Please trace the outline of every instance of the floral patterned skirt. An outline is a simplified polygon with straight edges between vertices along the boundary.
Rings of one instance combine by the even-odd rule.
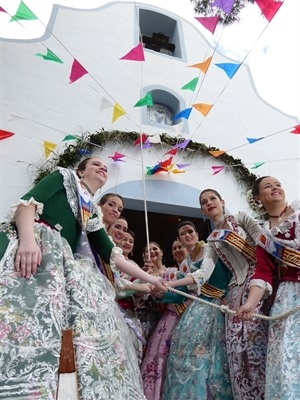
[[[88,258],[74,257],[68,243],[58,233],[41,224],[36,224],[35,231],[37,242],[41,244],[43,259],[36,275],[27,280],[16,275],[13,264],[18,244],[16,237],[11,239],[5,254],[0,263],[0,399],[29,400],[56,400],[58,381],[58,367],[60,354],[62,329],[70,326],[73,331],[80,400],[144,400],[140,372],[128,329],[114,299],[115,295],[114,289]]]
[[[164,383],[166,370],[166,366],[169,353],[172,335],[180,316],[174,311],[167,309],[162,316],[147,345],[146,353],[141,368],[144,390],[147,400],[160,400]]]
[[[224,316],[220,311],[205,304],[193,301],[188,307],[182,316],[174,331],[171,342],[171,346],[167,366],[166,377],[166,381],[164,386],[162,400],[233,400],[230,381],[225,342],[225,337]],[[213,301],[219,303],[219,299]]]
[[[263,400],[265,393],[265,382],[266,360],[268,333],[268,322],[257,319],[249,321],[243,321],[234,319],[231,315],[226,314],[225,321],[226,339],[226,343],[232,388],[235,400]],[[248,293],[248,280],[242,285],[231,288],[226,298],[226,304],[233,310],[237,310],[246,300]],[[261,301],[254,312],[264,314],[267,310],[263,310]]]
[[[300,312],[298,311],[288,317],[270,322],[268,347],[267,354],[266,381],[266,400],[298,400],[300,396]],[[278,315],[295,307],[300,305],[300,282],[282,282],[279,286],[271,312],[271,316]]]

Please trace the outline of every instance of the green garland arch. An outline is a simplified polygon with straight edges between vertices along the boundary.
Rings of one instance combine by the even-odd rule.
[[[77,138],[76,144],[71,144],[60,154],[54,154],[52,158],[37,168],[37,173],[34,182],[35,184],[51,172],[58,166],[65,167],[75,167],[85,154],[93,153],[96,148],[105,146],[107,142],[115,141],[121,144],[131,146],[133,142],[139,138],[140,134],[137,132],[127,132],[116,130],[107,131],[103,129],[94,133],[85,132],[82,136]],[[245,187],[246,191],[250,189],[257,178],[257,176],[249,171],[244,165],[241,160],[224,153],[218,157],[234,175],[238,183]],[[184,150],[186,154],[186,158],[192,157],[199,154],[205,157],[211,157],[210,151],[218,151],[218,148],[206,145],[198,142],[190,141]],[[173,147],[186,139],[179,140],[164,133],[160,134],[161,142]],[[158,146],[158,144],[153,144],[153,146]]]

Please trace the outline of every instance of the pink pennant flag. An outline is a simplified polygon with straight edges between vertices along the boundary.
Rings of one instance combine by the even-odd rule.
[[[176,155],[178,150],[177,148],[174,148],[168,151],[169,152],[164,153],[164,155],[171,154],[172,155]]]
[[[1,6],[0,8],[0,12],[2,12],[7,13]]]
[[[268,21],[269,22],[270,22],[277,12],[283,3],[284,2],[279,1],[269,0],[255,0],[262,13]]]
[[[215,175],[222,171],[225,167],[223,166],[212,166],[213,174],[214,175]]]
[[[199,22],[208,30],[213,34],[214,34],[215,30],[219,20],[219,17],[215,16],[217,17],[195,17],[195,19]]]
[[[145,61],[144,53],[143,44],[141,41],[139,44],[122,57],[119,59],[122,60],[141,61]]]
[[[291,133],[300,134],[300,124],[293,127],[295,128],[295,129],[289,132]]]
[[[114,155],[112,156],[108,156],[108,158],[111,158],[114,162],[119,161],[124,161],[120,159],[126,156],[125,155],[117,152],[115,151]]]
[[[69,82],[70,84],[75,82],[75,81],[79,79],[83,76],[89,72],[75,59],[74,59],[71,70],[71,72],[69,80],[70,80]]]

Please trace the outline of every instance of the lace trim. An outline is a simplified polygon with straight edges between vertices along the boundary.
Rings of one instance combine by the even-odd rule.
[[[192,273],[187,273],[187,276],[191,276],[193,279],[195,283],[196,284],[189,285],[187,286],[188,290],[192,290],[193,292],[196,288],[197,290],[197,294],[200,295],[201,293],[201,289],[205,282],[204,278],[201,275],[201,274],[200,270],[199,270]]]
[[[249,288],[252,286],[257,286],[265,290],[265,293],[264,298],[267,297],[272,294],[273,290],[272,286],[267,282],[261,279],[252,279],[249,284]]]
[[[27,206],[32,205],[36,206],[36,208],[35,219],[38,220],[43,211],[43,207],[44,207],[43,203],[38,202],[32,197],[28,200],[19,199],[13,206],[12,204],[11,210],[7,216],[8,220],[14,221],[18,207],[21,205]]]
[[[78,205],[78,201],[77,186],[75,180],[74,182],[74,177],[71,171],[65,168],[59,167],[58,168],[59,171],[63,177],[63,184],[66,191],[67,197],[68,202],[74,215],[77,220],[81,223],[81,217],[79,211]]]
[[[120,272],[117,268],[114,259],[117,255],[119,255],[125,258],[123,255],[123,253],[122,249],[116,246],[114,246],[111,251],[110,262],[110,266],[112,271],[113,271],[116,278],[117,279],[119,279]]]
[[[103,214],[100,207],[95,203],[92,204],[93,210],[92,208],[93,214],[93,215],[97,214],[87,222],[87,226],[86,228],[89,232],[93,232],[99,230],[104,227],[103,220]]]

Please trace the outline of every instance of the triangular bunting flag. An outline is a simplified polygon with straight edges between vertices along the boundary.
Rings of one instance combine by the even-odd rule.
[[[214,175],[215,175],[221,171],[226,167],[223,166],[212,166],[213,174]]]
[[[4,140],[5,139],[13,136],[15,134],[13,133],[8,131],[2,130],[0,130],[0,140]]]
[[[106,109],[113,107],[112,103],[105,98],[103,97],[102,96],[100,108],[100,112]]]
[[[190,163],[187,163],[183,164],[176,164],[179,169],[181,169],[191,165]]]
[[[2,12],[7,13],[1,6],[0,8],[0,12]]]
[[[115,103],[113,110],[112,123],[113,123],[120,117],[126,114],[126,111],[117,103]]]
[[[92,154],[92,152],[88,150],[84,149],[79,149],[78,152],[79,155],[87,155]]]
[[[214,64],[218,67],[224,70],[228,77],[231,79],[239,68],[241,64],[227,63],[217,63],[219,64]]]
[[[214,0],[210,5],[210,7],[217,7],[221,9],[228,15],[231,13],[235,0]]]
[[[148,138],[143,142],[142,147],[143,149],[147,149],[152,147],[152,145],[149,140]]]
[[[256,162],[258,163],[254,163],[253,167],[250,168],[252,169],[256,169],[263,165],[264,164],[266,163],[264,162]]]
[[[147,105],[148,106],[153,106],[153,101],[151,92],[149,92],[135,104],[134,107],[139,107]]]
[[[180,88],[183,90],[188,90],[195,91],[198,81],[198,77],[195,78],[182,87]]]
[[[194,64],[187,67],[192,67],[200,69],[204,74],[206,73],[208,69],[212,59],[211,55],[207,60],[201,63]]]
[[[174,148],[180,148],[185,149],[186,147],[189,143],[191,139],[188,139],[174,146]]]
[[[300,134],[300,125],[298,125],[294,126],[295,129],[289,132],[291,133]]]
[[[172,157],[168,158],[169,159],[163,161],[159,163],[160,167],[167,167],[171,165],[173,158],[174,157]]]
[[[134,143],[134,146],[138,145],[142,143],[146,143],[145,142],[147,139],[147,135],[143,133],[143,134],[136,139]]]
[[[64,137],[63,141],[78,140],[79,138],[75,136],[71,135],[68,135]]]
[[[183,110],[173,117],[171,118],[174,120],[176,120],[182,118],[188,119],[192,110],[192,107],[188,108]]]
[[[35,20],[39,18],[21,1],[17,11],[15,15],[12,16],[10,22],[20,20]]]
[[[70,78],[69,79],[69,83],[72,84],[83,76],[89,72],[75,59],[74,59],[71,70]]]
[[[44,142],[44,147],[45,157],[48,158],[49,154],[56,148],[57,144],[51,142],[45,141]]]
[[[117,152],[115,150],[115,152],[113,156],[109,156],[107,157],[113,159],[114,162],[119,161],[124,161],[120,159],[126,156],[125,155]]]
[[[52,51],[47,48],[47,52],[46,55],[40,54],[42,53],[38,53],[35,55],[41,57],[45,60],[48,60],[53,61],[59,63],[63,63],[63,61],[56,56]]]
[[[214,34],[217,24],[219,20],[219,17],[195,17],[195,19],[199,22],[208,30],[213,34]]]
[[[264,137],[260,137],[262,138],[256,138],[258,139],[252,138],[246,138],[250,144],[255,143],[257,141],[264,139]]]
[[[130,51],[127,54],[120,58],[120,60],[124,60],[139,61],[145,61],[143,45],[143,43],[140,43]]]
[[[226,153],[225,151],[221,150],[217,150],[215,151],[209,151],[209,153],[215,157],[218,157],[223,154]]]
[[[194,108],[205,116],[208,114],[213,106],[214,105],[211,105],[203,103],[197,103],[199,104],[194,104],[192,105]]]
[[[284,2],[279,1],[269,0],[255,0],[262,13],[268,21],[269,22],[270,22],[277,12],[283,3]]]
[[[174,148],[165,153],[163,154],[165,155],[169,154],[176,155],[178,150],[177,148]]]
[[[9,119],[9,121],[11,121],[19,119],[23,119],[26,118],[18,114],[12,113],[11,112]]]
[[[161,143],[161,138],[159,133],[156,134],[152,136],[149,136],[148,139],[149,143],[153,143],[151,144],[157,143]]]

